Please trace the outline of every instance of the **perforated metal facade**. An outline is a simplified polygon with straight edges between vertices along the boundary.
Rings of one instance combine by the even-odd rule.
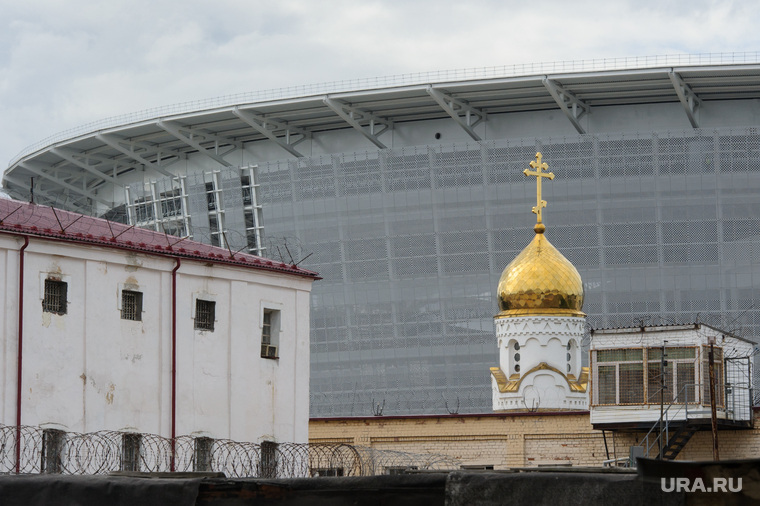
[[[488,412],[491,408],[488,368],[498,362],[492,319],[496,313],[495,288],[502,270],[532,238],[534,187],[521,173],[539,149],[557,178],[544,186],[546,236],[580,271],[586,290],[585,310],[593,327],[707,321],[752,338],[760,332],[760,140],[754,128],[676,131],[633,135],[600,135],[461,143],[309,158],[259,164],[266,237],[295,237],[311,256],[304,263],[324,277],[312,290],[312,343],[311,416],[368,415],[380,404],[386,413]]]

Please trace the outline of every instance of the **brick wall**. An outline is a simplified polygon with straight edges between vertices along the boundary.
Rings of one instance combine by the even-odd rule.
[[[485,465],[500,469],[546,465],[601,466],[609,451],[610,458],[628,456],[630,447],[640,441],[645,433],[615,432],[606,431],[606,444],[602,432],[592,428],[587,412],[539,413],[501,414],[347,418],[311,419],[309,429],[309,441],[314,442],[332,442],[414,453],[434,453],[456,458],[464,465]],[[746,430],[721,430],[718,434],[721,460],[755,458],[760,454],[760,429]],[[678,460],[712,460],[712,442],[711,431],[697,433],[679,456]]]

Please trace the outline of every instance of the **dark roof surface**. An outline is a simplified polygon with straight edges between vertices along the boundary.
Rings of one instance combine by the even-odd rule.
[[[0,233],[40,237],[49,240],[85,244],[102,247],[129,250],[146,254],[177,258],[186,258],[197,261],[232,265],[258,270],[271,271],[315,279],[320,279],[316,272],[242,252],[237,252],[158,232],[40,205],[9,199],[0,199]]]

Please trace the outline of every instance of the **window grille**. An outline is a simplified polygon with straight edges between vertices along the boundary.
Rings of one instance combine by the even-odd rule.
[[[132,433],[124,433],[122,436],[122,444],[121,467],[121,471],[140,471],[141,434]]]
[[[644,402],[643,348],[631,349],[595,350],[595,356],[597,367],[597,380],[596,398],[597,404],[640,404]]]
[[[170,235],[183,236],[191,234],[190,216],[188,210],[188,196],[185,186],[185,175],[164,181],[153,181],[147,184],[125,187],[126,207],[128,223],[161,232]]]
[[[199,437],[194,440],[194,449],[193,470],[196,472],[207,472],[212,470],[212,450],[214,439],[206,437]]]
[[[142,317],[142,299],[143,295],[140,291],[122,290],[122,303],[121,318],[126,320],[141,321]]]
[[[142,197],[135,200],[134,204],[135,216],[138,223],[153,221],[155,218],[153,203],[152,198],[148,197]]]
[[[277,456],[279,443],[268,441],[262,441],[261,446],[260,477],[264,478],[277,478],[277,466],[278,460]]]
[[[265,310],[263,314],[262,331],[261,354],[261,358],[277,358],[277,344],[273,337],[276,336],[276,328],[278,321],[279,311],[271,310]]]
[[[647,371],[648,403],[660,403],[660,391],[662,391],[662,402],[667,404],[674,401],[694,403],[699,401],[695,379],[698,375],[697,349],[693,347],[665,347],[665,359],[668,365],[662,366],[662,347],[657,347],[647,348],[647,358],[648,362]],[[664,383],[665,389],[661,388]]]
[[[215,211],[217,208],[217,199],[215,187],[214,183],[210,182],[206,182],[205,184],[207,204],[209,211]]]
[[[182,206],[181,193],[180,189],[173,189],[173,190],[160,193],[161,212],[163,217],[173,217],[182,216]]]
[[[700,401],[698,384],[694,380],[699,377],[699,368],[698,352],[695,347],[676,347],[666,348],[666,363],[663,368],[661,347],[600,350],[593,350],[595,381],[593,404],[598,405],[635,404],[653,404],[679,402],[696,403]]]
[[[56,474],[61,473],[63,469],[62,464],[62,456],[65,437],[65,431],[54,429],[43,429],[42,452],[42,458],[41,467],[42,473]]]
[[[214,330],[215,314],[215,302],[200,299],[196,299],[195,329],[212,331]]]
[[[260,256],[264,254],[265,249],[262,243],[263,222],[262,207],[259,203],[260,199],[258,195],[259,190],[259,186],[256,181],[257,176],[255,166],[241,167],[240,185],[241,183],[244,216],[247,246],[249,252]]]
[[[42,304],[43,311],[56,314],[66,314],[67,310],[67,283],[62,281],[46,279],[44,285],[44,292]]]
[[[344,476],[344,468],[340,467],[332,467],[330,468],[315,468],[311,470],[311,477],[339,477]]]

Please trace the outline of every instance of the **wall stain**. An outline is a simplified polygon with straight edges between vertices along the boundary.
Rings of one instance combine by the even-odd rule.
[[[125,255],[125,259],[127,264],[124,269],[128,272],[132,272],[137,271],[144,264],[138,259],[137,254],[129,252]]]
[[[112,383],[110,384],[109,385],[109,389],[105,396],[107,404],[113,404],[114,399],[114,395],[115,387]]]

